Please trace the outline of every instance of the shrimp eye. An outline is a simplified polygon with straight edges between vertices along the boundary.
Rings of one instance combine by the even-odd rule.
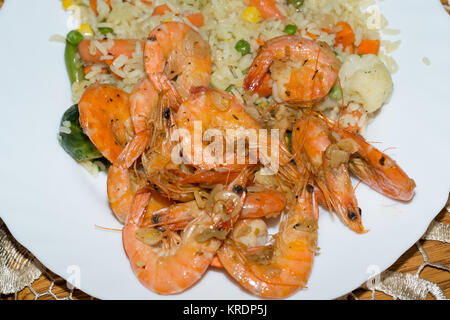
[[[314,187],[310,184],[309,183],[306,187],[307,192],[311,194],[314,190]]]
[[[170,118],[170,114],[171,112],[169,108],[166,108],[163,112],[163,116],[165,119],[169,119]]]
[[[353,212],[349,210],[348,211],[347,215],[350,220],[353,221],[357,219],[357,215]]]
[[[238,185],[234,186],[233,190],[235,193],[240,195],[240,193],[241,195],[243,191],[243,187],[241,185]]]
[[[157,223],[159,222],[161,216],[157,214],[156,214],[152,216],[152,223],[156,224]]]
[[[385,158],[386,157],[382,156],[379,161],[380,165],[383,166],[384,166],[385,162]]]

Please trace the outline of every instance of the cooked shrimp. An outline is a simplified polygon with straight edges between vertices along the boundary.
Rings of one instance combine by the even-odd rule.
[[[184,23],[176,22],[168,22],[160,25],[151,31],[147,39],[144,50],[144,60],[145,70],[156,89],[160,92],[166,92],[171,98],[171,105],[177,106],[181,99],[186,99],[189,95],[192,87],[209,85],[211,70],[210,48],[208,44],[199,33]]]
[[[273,190],[268,191],[254,192],[248,192],[243,203],[242,210],[239,215],[239,219],[248,219],[273,216],[282,212],[286,206],[287,198],[283,193]],[[184,229],[186,225],[196,218],[198,212],[189,210],[179,207],[173,208],[165,208],[154,212],[152,217],[150,226],[154,228],[158,226],[172,230],[180,230]]]
[[[84,132],[90,139],[97,148],[109,161],[113,163],[121,152],[126,144],[133,136],[133,130],[129,108],[129,94],[112,86],[101,84],[93,84],[85,90],[80,100],[78,105],[80,116],[80,124]]]
[[[135,134],[133,138],[127,145],[115,161],[114,165],[123,168],[129,168],[145,150],[149,142],[151,133],[149,124],[153,119],[157,119],[154,114],[158,106],[159,96],[152,84],[148,79],[144,79],[137,83],[130,96],[131,116]]]
[[[149,191],[143,191],[137,193],[132,205],[130,213],[123,231],[123,242],[125,251],[130,261],[131,267],[141,283],[146,287],[159,294],[174,294],[179,293],[189,288],[201,278],[211,263],[217,250],[222,242],[214,237],[205,238],[204,234],[216,230],[211,225],[211,220],[208,214],[200,213],[198,218],[191,222],[180,235],[170,232],[166,234],[164,239],[161,232],[153,228],[141,228],[141,222],[151,196]],[[201,210],[195,206],[191,206],[188,210]]]
[[[414,190],[416,185],[414,181],[398,166],[394,160],[368,143],[360,136],[354,133],[342,129],[336,126],[330,128],[341,137],[339,138],[350,140],[356,149],[350,158],[349,165],[350,170],[359,178],[374,190],[384,195],[397,200],[406,201],[411,200],[414,194]]]
[[[171,159],[171,154],[173,146],[169,140],[165,139],[160,142],[159,146],[151,147],[144,153],[142,155],[141,160],[148,180],[155,190],[159,191],[172,200],[180,201],[184,202],[193,200],[195,188],[188,184],[181,184],[179,174],[180,169],[179,165],[172,162]]]
[[[131,173],[129,169],[121,169],[110,165],[108,172],[107,185],[107,192],[110,205],[111,209],[118,220],[122,223],[124,223],[128,214],[130,211],[132,201],[136,191],[131,181]]]
[[[276,100],[291,103],[297,103],[308,102],[322,98],[330,91],[336,80],[340,66],[340,62],[331,49],[326,43],[311,40],[294,35],[287,35],[274,38],[268,41],[261,47],[248,72],[244,81],[244,90],[255,91],[263,82],[265,75],[270,71],[273,82],[273,88],[272,92]]]
[[[149,191],[143,189],[137,192],[123,231],[123,241],[125,250],[135,273],[143,285],[159,294],[175,294],[183,291],[191,286],[200,279],[211,263],[217,251],[232,225],[237,219],[242,208],[242,202],[245,198],[245,192],[236,192],[236,186],[241,185],[245,186],[248,178],[248,173],[245,168],[240,175],[226,187],[219,185],[212,191],[205,209],[200,209],[195,201],[181,204],[175,204],[163,210],[174,212],[186,211],[182,213],[175,213],[175,215],[191,214],[196,217],[186,225],[181,234],[168,230],[164,231],[164,236],[161,231],[152,227],[143,225],[146,210],[151,196]],[[151,215],[152,222],[155,216]]]
[[[181,184],[205,184],[209,185],[218,184],[225,184],[229,181],[234,180],[238,175],[240,170],[223,170],[219,171],[215,170],[214,171],[206,170],[198,170],[191,174],[186,174],[182,172],[178,171],[176,174],[181,176],[182,179],[178,182]]]
[[[175,121],[180,129],[187,129],[191,137],[195,137],[194,132],[196,125],[201,126],[202,132],[213,129],[220,131],[223,137],[227,139],[245,138],[245,135],[239,135],[231,138],[229,133],[233,131],[237,134],[244,129],[252,129],[257,135],[261,125],[244,110],[244,106],[232,94],[212,88],[199,87],[193,89],[191,95],[188,100],[184,101],[181,105],[175,116]],[[232,154],[226,153],[227,149],[223,139],[223,154],[215,154],[212,159],[205,158],[202,154],[200,159],[195,158],[194,139],[191,139],[191,152],[184,152],[183,156],[188,163],[198,168],[206,170],[225,168],[233,170],[241,168],[247,164],[238,163],[237,153]],[[269,137],[267,141],[256,141],[255,145],[251,144],[248,148],[245,163],[249,163],[249,158],[257,159],[256,153],[263,148],[270,150],[271,148]],[[288,155],[280,151],[281,158],[280,163],[287,162]],[[203,141],[203,151],[209,146]],[[234,161],[230,161],[231,156]],[[262,161],[265,159],[258,159]]]
[[[292,138],[292,145],[297,165],[304,163],[307,168],[313,175],[316,184],[320,189],[326,202],[338,215],[341,219],[349,228],[358,233],[362,233],[366,232],[361,222],[361,212],[358,206],[357,201],[346,165],[346,161],[349,155],[335,146],[332,139],[329,129],[325,121],[312,115],[305,115],[298,120],[294,127]],[[341,161],[340,157],[344,157]]]
[[[291,209],[289,213],[283,216],[278,232],[274,237],[273,245],[267,245],[251,248],[247,248],[245,244],[228,238],[218,253],[220,261],[229,274],[245,288],[254,294],[264,297],[275,298],[283,298],[289,296],[299,289],[305,287],[311,270],[314,256],[316,249],[318,208],[311,185],[308,185],[303,191],[296,202],[295,207]]]
[[[281,192],[274,190],[267,189],[267,190],[256,192],[248,192],[245,200],[241,214],[241,218],[253,218],[266,217],[281,213],[285,209],[287,202],[287,198],[285,194]]]

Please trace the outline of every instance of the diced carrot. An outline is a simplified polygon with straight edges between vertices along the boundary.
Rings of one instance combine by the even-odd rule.
[[[277,7],[277,2],[274,0],[250,0],[249,2],[249,6],[253,6],[257,8],[263,18],[263,19],[274,18],[279,20],[283,20],[286,18],[285,17],[280,11]]]
[[[272,87],[270,86],[270,82],[271,78],[269,74],[265,74],[262,84],[255,90],[255,94],[256,93],[261,97],[266,97],[271,95],[272,93]]]
[[[114,56],[114,59],[120,55],[123,54],[130,58],[131,58],[136,49],[137,40],[129,39],[115,39],[112,47],[108,51],[108,55]],[[93,63],[105,62],[108,60],[103,60],[100,58],[104,55],[97,49],[93,55],[90,51],[91,40],[86,39],[81,41],[78,45],[78,51],[82,60],[86,62]],[[100,44],[104,43],[109,40],[97,40]],[[145,47],[144,46],[144,41],[141,41],[141,48]]]
[[[341,45],[345,51],[349,51],[347,52],[352,53],[354,52],[354,48],[355,36],[353,31],[351,27],[348,23],[341,21],[336,24],[337,27],[341,29],[341,30],[336,33],[336,38],[335,40],[336,46]]]
[[[190,14],[185,17],[195,26],[199,28],[203,26],[204,26],[204,18],[202,13],[197,13],[193,14]]]
[[[360,54],[373,54],[377,55],[379,51],[380,47],[380,40],[362,40],[360,44],[357,49],[357,53]]]
[[[97,15],[99,14],[97,8],[97,0],[90,0],[90,6],[94,13]],[[106,4],[107,4],[110,10],[111,10],[112,6],[111,7],[111,2],[110,0],[106,0]]]
[[[306,32],[309,37],[314,40],[315,40],[319,37],[317,36],[319,35],[315,34],[309,32]],[[333,32],[329,29],[325,28],[321,28],[321,31],[324,32],[328,33],[329,34]]]
[[[263,46],[265,43],[265,41],[259,37],[255,39],[257,40],[256,41],[259,46]]]
[[[151,5],[154,3],[152,1],[148,0],[141,0],[141,2],[147,5]]]
[[[161,16],[163,15],[167,12],[172,12],[172,10],[165,4],[157,6],[156,6],[153,11],[152,16],[157,16],[157,15]]]
[[[316,40],[318,37],[318,35],[308,32],[306,32],[309,37],[314,40]]]

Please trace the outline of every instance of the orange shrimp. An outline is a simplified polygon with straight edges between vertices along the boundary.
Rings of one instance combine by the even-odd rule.
[[[214,237],[202,239],[203,234],[214,231],[211,225],[211,218],[205,213],[200,214],[198,218],[188,225],[180,235],[173,233],[167,233],[164,238],[159,230],[152,228],[142,228],[141,223],[151,196],[150,192],[144,190],[136,194],[132,207],[122,234],[124,248],[134,272],[142,284],[149,289],[160,294],[175,294],[184,291],[200,280],[212,261],[222,242]],[[200,210],[192,205],[188,210]]]
[[[125,251],[130,261],[131,266],[141,283],[148,288],[160,294],[174,294],[184,291],[200,279],[211,263],[218,249],[222,243],[231,227],[238,217],[242,207],[242,202],[245,198],[245,191],[240,194],[233,191],[237,185],[245,185],[248,178],[248,172],[244,169],[238,177],[225,188],[218,186],[211,192],[210,199],[205,209],[200,209],[195,202],[176,204],[162,210],[175,211],[186,211],[186,214],[193,214],[196,218],[186,225],[183,231],[179,234],[170,230],[161,231],[143,224],[151,194],[148,190],[142,189],[136,193],[123,232],[123,242]]]
[[[214,171],[208,170],[198,170],[192,174],[186,174],[180,171],[174,173],[182,178],[178,183],[185,184],[226,184],[226,181],[231,181],[235,179],[239,173],[240,170],[223,170],[219,171],[215,170]]]
[[[366,232],[361,221],[361,211],[357,204],[357,200],[352,187],[345,160],[339,161],[333,161],[341,155],[344,157],[349,155],[337,148],[332,139],[331,134],[326,122],[320,118],[313,115],[305,115],[298,120],[294,127],[292,138],[292,145],[297,165],[304,164],[308,170],[312,173],[316,184],[321,190],[328,207],[332,208],[349,228],[358,233],[362,233]]]
[[[131,112],[131,117],[133,124],[135,134],[132,140],[127,145],[115,161],[114,165],[121,168],[129,168],[145,150],[149,142],[151,133],[148,123],[157,118],[153,117],[158,105],[159,97],[151,82],[147,79],[144,79],[136,84],[130,96]]]
[[[175,121],[179,129],[187,129],[191,137],[194,137],[194,130],[196,127],[196,122],[200,126],[203,132],[214,129],[221,132],[223,137],[228,137],[232,129],[236,132],[243,129],[253,129],[256,134],[261,127],[257,121],[252,118],[244,109],[244,107],[235,96],[226,92],[211,88],[199,87],[192,90],[192,94],[189,99],[183,102],[180,107],[175,116]],[[228,154],[225,145],[223,149],[224,154],[215,154],[214,160],[203,157],[203,154],[201,159],[195,159],[194,139],[191,139],[191,152],[186,152],[182,155],[188,163],[198,168],[205,170],[224,168],[228,170],[235,170],[247,165],[247,160],[253,156],[256,160],[256,146],[260,149],[264,148],[271,149],[270,141],[268,136],[268,142],[260,141],[248,148],[248,155],[246,155],[245,164],[238,163],[237,154]],[[288,157],[284,152],[280,152],[281,158],[280,163],[289,162]],[[208,147],[207,143],[203,141],[203,149]],[[230,161],[229,157],[235,157],[234,161]],[[224,145],[226,141],[222,141]]]
[[[273,190],[268,191],[254,192],[248,192],[243,203],[242,211],[240,212],[239,219],[248,219],[272,216],[281,213],[286,206],[287,199],[283,193]],[[172,230],[177,230],[184,229],[188,223],[195,219],[198,212],[179,207],[173,208],[165,208],[153,213],[152,222],[150,226],[154,227],[158,226]]]
[[[86,89],[81,98],[78,105],[80,116],[80,124],[84,132],[90,139],[97,148],[109,161],[113,163],[121,152],[126,144],[134,136],[129,109],[129,94],[112,86],[96,83]]]
[[[276,190],[266,189],[267,190],[256,192],[248,192],[245,200],[241,214],[241,218],[255,218],[271,216],[279,213],[283,211],[287,203],[287,199],[285,194]]]
[[[404,201],[410,201],[414,195],[415,182],[398,166],[394,160],[368,143],[359,135],[342,129],[336,126],[332,126],[331,130],[339,135],[341,139],[350,139],[353,143],[356,149],[350,158],[349,165],[349,169],[360,179],[377,192],[394,199]]]
[[[149,35],[145,44],[144,51],[144,60],[145,70],[156,89],[160,92],[167,92],[170,98],[171,106],[176,109],[181,100],[185,99],[189,96],[191,88],[197,86],[208,86],[210,81],[211,67],[210,49],[209,45],[198,32],[193,29],[186,24],[178,22],[167,22],[156,27]]]
[[[262,84],[265,76],[270,70],[273,83],[272,94],[277,101],[283,101],[289,103],[295,103],[308,102],[322,98],[330,91],[336,80],[340,66],[340,62],[331,49],[326,43],[319,42],[293,35],[287,35],[274,38],[268,41],[261,47],[248,72],[244,80],[244,90],[255,91]]]
[[[228,273],[246,289],[252,293],[262,297],[275,298],[282,298],[287,297],[306,285],[311,270],[316,249],[317,231],[318,207],[314,197],[313,187],[307,184],[290,212],[282,217],[278,233],[274,237],[274,244],[250,248],[241,243],[229,238],[218,251],[219,260]]]
[[[134,197],[136,191],[131,181],[131,173],[129,169],[121,169],[110,165],[108,172],[107,185],[107,192],[110,205],[111,209],[118,220],[122,223],[124,223],[128,214],[130,211],[132,201]]]

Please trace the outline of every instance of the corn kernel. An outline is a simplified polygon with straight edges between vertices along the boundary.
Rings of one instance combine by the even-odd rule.
[[[250,23],[258,23],[262,18],[260,11],[255,7],[253,6],[248,6],[243,12],[241,18],[243,20]]]
[[[65,10],[67,10],[72,4],[72,0],[62,0],[62,5]]]
[[[78,30],[82,35],[86,37],[93,36],[94,34],[94,32],[91,27],[87,24],[81,24]]]

